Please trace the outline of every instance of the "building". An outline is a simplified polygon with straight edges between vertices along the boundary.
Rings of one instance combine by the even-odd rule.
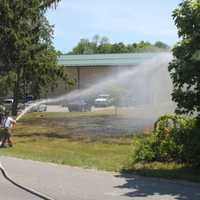
[[[112,74],[112,76],[121,71],[129,69],[134,67],[142,63],[151,59],[160,53],[122,53],[120,54],[103,54],[81,55],[61,55],[58,59],[58,64],[65,67],[65,71],[67,75],[69,80],[73,80],[74,83],[73,86],[67,86],[62,83],[60,83],[57,89],[52,92],[48,93],[48,97],[53,97],[61,95],[75,89],[84,89],[101,80],[104,79]]]
[[[158,54],[159,53],[134,53],[130,54],[104,54],[82,55],[63,55],[59,57],[58,61],[59,65],[65,66],[65,70],[68,75],[69,79],[74,80],[74,86],[70,89],[81,89],[86,88],[90,86],[96,82],[105,78],[111,74],[134,67],[152,58]],[[57,94],[63,94],[64,92],[64,86],[60,86],[60,87],[57,91],[56,89]]]

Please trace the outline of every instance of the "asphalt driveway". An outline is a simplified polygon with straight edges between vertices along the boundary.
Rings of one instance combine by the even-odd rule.
[[[83,169],[75,167],[63,166],[47,163],[38,162],[7,157],[0,157],[0,160],[6,169],[9,175],[17,182],[46,194],[57,200],[132,200],[130,199],[139,200],[200,200],[200,184],[196,184],[184,182],[178,182],[151,178],[147,178],[126,174],[114,173],[97,171],[95,170]],[[2,175],[0,175],[0,199],[5,200],[38,200],[40,199],[17,188],[4,179]]]

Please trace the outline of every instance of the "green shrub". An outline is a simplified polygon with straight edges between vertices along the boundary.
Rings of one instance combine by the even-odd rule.
[[[142,140],[139,140],[136,144],[134,157],[136,162],[146,162],[153,161],[170,162],[185,163],[190,164],[196,166],[200,166],[200,129],[199,122],[197,118],[193,118],[177,115],[166,115],[159,118],[155,123],[154,130],[152,135]]]
[[[143,161],[141,162],[151,161],[155,160],[155,153],[153,149],[153,146],[151,146],[155,143],[154,139],[154,135],[143,138],[138,139],[134,141],[134,148],[135,146],[134,153],[133,158],[134,158],[133,162],[135,163],[139,162]]]

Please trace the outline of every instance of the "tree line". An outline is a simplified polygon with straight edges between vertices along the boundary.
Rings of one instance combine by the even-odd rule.
[[[122,43],[124,42],[114,43],[112,44],[107,37],[100,37],[99,35],[95,35],[91,40],[87,39],[81,39],[78,44],[74,47],[72,51],[67,54],[92,54],[121,53],[128,53],[147,52],[166,51],[170,49],[169,45],[165,44],[164,42],[158,41],[153,44],[149,42],[143,41],[141,41],[137,43],[127,44]]]

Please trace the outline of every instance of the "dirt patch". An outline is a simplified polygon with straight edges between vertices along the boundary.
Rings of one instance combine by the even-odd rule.
[[[105,113],[99,114],[101,113],[76,113],[70,114],[66,113],[64,114],[55,114],[57,115],[49,114],[41,115],[37,114],[24,119],[21,123],[21,130],[15,133],[18,137],[20,135],[26,136],[32,134],[37,135],[43,135],[51,137],[78,137],[87,136],[91,137],[104,136],[120,136],[131,135],[139,132],[143,132],[144,129],[151,128],[154,120],[129,117],[122,115],[116,116],[112,114]]]

